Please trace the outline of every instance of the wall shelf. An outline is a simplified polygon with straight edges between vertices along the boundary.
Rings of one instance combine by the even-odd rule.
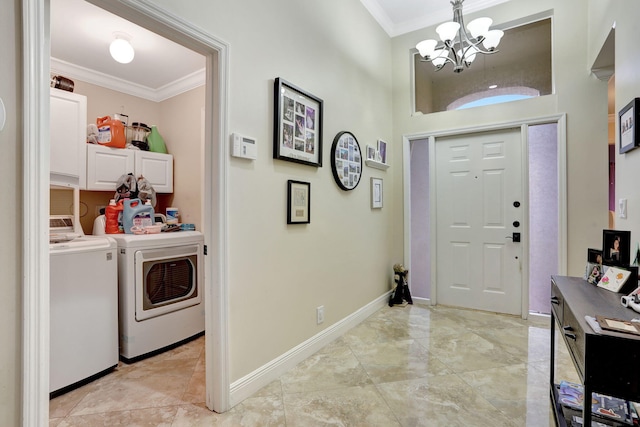
[[[385,163],[375,161],[375,160],[368,159],[364,161],[367,166],[382,170],[386,170],[388,169],[390,165]]]

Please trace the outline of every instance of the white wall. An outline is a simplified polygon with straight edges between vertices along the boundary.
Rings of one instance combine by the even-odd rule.
[[[358,0],[333,0],[318,2],[245,0],[241,1],[177,2],[169,0],[155,0],[157,4],[228,43],[230,47],[230,99],[229,130],[258,138],[258,160],[229,159],[229,258],[231,380],[235,381],[303,342],[391,289],[393,263],[402,261],[401,158],[398,146],[389,154],[392,167],[385,173],[365,166],[360,184],[354,191],[344,192],[334,183],[329,158],[332,140],[339,131],[349,130],[358,138],[361,148],[379,139],[392,140],[390,40]],[[305,166],[272,158],[273,106],[273,82],[278,76],[322,99],[324,103],[323,143],[323,168]],[[289,179],[311,182],[311,223],[307,225],[286,225],[286,186]],[[370,209],[369,181],[372,175],[384,178],[385,197],[384,208],[378,212]],[[325,324],[316,325],[316,306],[325,306]]]
[[[640,179],[640,148],[622,155],[618,153],[619,141],[617,113],[635,97],[640,97],[640,80],[638,71],[640,67],[640,47],[637,42],[640,38],[640,26],[636,23],[640,14],[640,3],[632,0],[600,1],[589,0],[589,5],[592,10],[589,16],[590,32],[588,51],[590,59],[596,57],[604,40],[615,22],[615,99],[616,131],[615,135],[616,147],[616,190],[615,199],[626,198],[628,202],[627,209],[627,218],[623,219],[616,216],[615,223],[617,229],[631,231],[631,239],[632,261],[635,254],[636,243],[640,240],[640,194],[637,183]]]
[[[22,274],[21,269],[22,255],[22,170],[22,79],[22,59],[20,51],[21,38],[20,31],[21,2],[11,1],[3,3],[0,15],[0,39],[5,40],[0,45],[0,96],[6,108],[7,118],[5,126],[0,132],[0,195],[3,205],[3,223],[6,228],[0,246],[0,280],[2,291],[0,302],[0,426],[16,426],[20,424],[21,380],[21,325],[22,309],[21,286]]]
[[[457,129],[496,123],[508,122],[567,112],[568,228],[568,274],[581,276],[587,247],[599,247],[603,228],[607,228],[607,181],[608,173],[607,150],[607,85],[590,75],[584,38],[587,27],[587,10],[582,0],[569,0],[561,2],[550,0],[512,0],[497,6],[484,10],[480,13],[492,17],[495,24],[509,23],[522,17],[537,14],[549,10],[553,10],[553,58],[555,94],[511,103],[464,110],[411,116],[410,67],[409,53],[418,41],[435,36],[434,27],[413,32],[393,39],[393,51],[392,55],[394,90],[394,139],[398,144],[402,134],[412,134]],[[471,14],[464,17],[468,22],[479,14]],[[464,72],[458,76],[464,79]]]

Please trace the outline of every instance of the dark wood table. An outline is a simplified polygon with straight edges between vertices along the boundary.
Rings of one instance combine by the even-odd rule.
[[[556,321],[584,388],[583,426],[591,426],[591,394],[595,392],[636,402],[640,401],[640,337],[632,334],[603,331],[597,334],[586,321],[585,316],[600,316],[625,320],[640,318],[640,314],[621,305],[619,298],[625,294],[614,293],[591,284],[582,278],[559,276],[552,276],[551,281],[551,343],[550,376],[551,397],[557,425],[564,427],[568,425],[559,402],[557,387],[554,380],[555,362],[555,325]]]

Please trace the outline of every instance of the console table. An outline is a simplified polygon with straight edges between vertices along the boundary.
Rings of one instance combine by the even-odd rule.
[[[606,317],[628,320],[640,317],[640,313],[621,306],[620,297],[625,294],[614,293],[591,284],[582,278],[559,276],[551,276],[551,343],[550,376],[551,398],[557,425],[563,427],[570,425],[570,420],[565,420],[563,409],[559,402],[557,386],[554,381],[555,365],[555,323],[557,323],[570,355],[584,388],[583,426],[591,427],[591,393],[596,392],[640,403],[640,337],[630,334],[605,331],[597,334],[585,320],[585,315],[592,316],[600,315]]]

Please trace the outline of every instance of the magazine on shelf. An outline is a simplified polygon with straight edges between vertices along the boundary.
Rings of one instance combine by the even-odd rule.
[[[594,417],[599,417],[605,420],[612,420],[622,424],[633,425],[632,409],[629,401],[596,393],[592,393],[592,413]],[[559,402],[564,406],[577,410],[582,411],[584,398],[584,390],[582,385],[573,383],[566,381],[561,381],[559,388]]]

